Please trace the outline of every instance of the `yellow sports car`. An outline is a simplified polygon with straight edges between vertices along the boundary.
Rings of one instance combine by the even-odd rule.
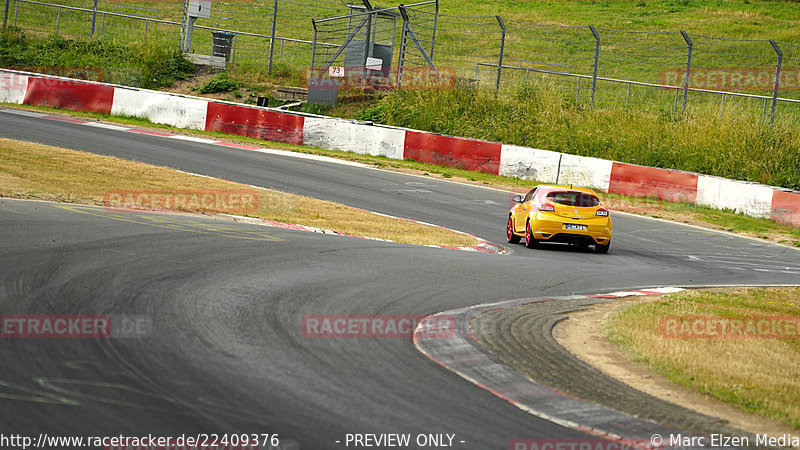
[[[509,243],[517,243],[524,237],[527,248],[537,248],[541,242],[559,242],[584,247],[593,245],[597,253],[607,253],[611,244],[612,224],[609,211],[603,207],[594,191],[588,189],[554,185],[539,185],[530,191],[524,198],[520,195],[513,196],[515,204],[510,210],[507,226],[507,239]]]

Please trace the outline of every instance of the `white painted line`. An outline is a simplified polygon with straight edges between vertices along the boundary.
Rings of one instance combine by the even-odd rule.
[[[48,116],[49,114],[42,113],[20,109],[2,108],[0,111],[5,113],[18,115],[22,116],[35,117],[39,118]]]
[[[218,142],[218,141],[212,139],[208,139],[197,137],[177,134],[177,135],[168,136],[167,138],[187,141],[200,143],[207,144],[214,144]]]
[[[99,122],[88,122],[81,125],[89,126],[97,128],[112,130],[117,131],[127,131],[131,128],[129,126],[127,127],[120,126]]]

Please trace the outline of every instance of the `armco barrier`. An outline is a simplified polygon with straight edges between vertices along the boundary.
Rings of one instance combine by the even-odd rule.
[[[502,144],[478,140],[445,136],[431,133],[408,130],[405,137],[404,158],[422,162],[475,171],[480,171],[492,174],[499,174]]]
[[[773,195],[771,214],[771,218],[777,222],[789,225],[800,226],[800,193],[792,192],[776,189]]]
[[[773,198],[773,188],[764,185],[703,175],[698,178],[696,204],[719,209],[727,209],[739,211],[749,216],[767,218],[771,217]]]
[[[305,145],[332,150],[346,151],[377,156],[383,156],[393,159],[403,160],[404,146],[406,131],[402,129],[364,124],[355,123],[351,121],[327,118],[320,118],[306,117],[304,124],[303,133]]]
[[[551,151],[516,146],[503,144],[501,152],[499,175],[503,176],[537,181],[545,183],[556,183],[558,178],[560,168],[560,164],[563,154]]]
[[[614,162],[609,183],[608,192],[637,197],[644,197],[653,196],[665,201],[694,203],[697,196],[698,174]]]
[[[28,82],[28,76],[26,75],[10,72],[0,72],[0,102],[16,104],[22,104],[25,98],[27,92]]]
[[[166,95],[162,93],[121,88],[115,88],[113,105],[111,111],[111,115],[124,115],[145,118],[155,123],[164,124],[182,128],[197,130],[204,130],[206,125],[206,118],[208,101],[174,95]]]
[[[655,168],[478,140],[455,137],[318,116],[274,110],[175,94],[0,69],[0,102],[60,107],[75,110],[103,112],[119,115],[131,115],[182,128],[224,132],[266,140],[315,146],[321,148],[406,159],[544,182],[593,187],[601,191],[634,196],[653,196],[670,201],[682,201],[724,209],[732,209],[754,217],[767,217],[781,223],[800,226],[800,193],[758,184],[673,170]]]
[[[258,108],[213,102],[209,102],[208,107],[205,126],[205,131],[216,131],[264,140],[301,145],[303,144],[303,138],[304,116],[284,113]]]
[[[87,111],[110,114],[111,113],[115,90],[113,86],[44,77],[29,77],[24,103],[30,105],[53,107],[77,111]]]

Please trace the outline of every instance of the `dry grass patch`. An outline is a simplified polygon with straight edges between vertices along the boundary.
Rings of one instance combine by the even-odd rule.
[[[167,168],[105,156],[14,140],[0,138],[0,197],[47,200],[96,205],[102,205],[107,191],[157,190],[161,192],[231,190],[242,190],[244,186],[222,180],[195,176]],[[340,204],[267,189],[254,189],[258,197],[258,208],[247,216],[334,230],[340,232],[392,240],[398,242],[421,245],[471,246],[477,243],[474,238],[440,228],[400,219],[392,219]]]
[[[800,316],[800,288],[776,288],[772,289],[749,289],[692,291],[666,296],[656,301],[637,304],[627,308],[615,315],[609,323],[608,336],[627,352],[633,359],[645,363],[653,370],[680,384],[734,405],[745,411],[781,421],[800,430],[800,338],[726,338],[720,339],[698,338],[667,338],[662,335],[659,321],[666,316],[711,315],[734,319],[767,315]]]

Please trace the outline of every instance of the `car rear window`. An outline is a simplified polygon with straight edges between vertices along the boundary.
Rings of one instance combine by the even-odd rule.
[[[600,202],[596,196],[585,193],[574,191],[559,191],[557,192],[552,192],[547,194],[548,199],[556,203],[563,205],[581,207],[591,207],[598,206]]]

